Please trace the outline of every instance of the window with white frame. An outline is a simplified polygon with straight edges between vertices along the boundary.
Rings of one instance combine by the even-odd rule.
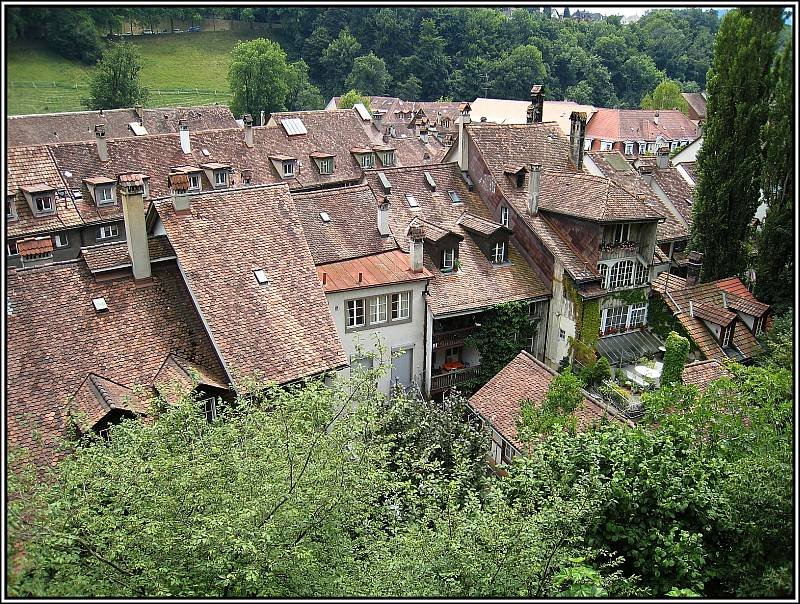
[[[188,176],[189,182],[189,190],[200,190],[200,174],[191,174]]]
[[[442,118],[441,121],[441,126],[446,129],[450,127],[450,120],[447,118]]]
[[[501,241],[495,244],[492,251],[492,262],[495,264],[499,264],[503,263],[506,259],[506,243]]]
[[[34,201],[37,213],[46,213],[54,211],[54,207],[53,198],[51,195],[42,195],[34,197]]]
[[[117,237],[119,233],[118,229],[118,225],[114,224],[109,225],[103,225],[99,227],[96,232],[96,239],[101,240],[110,238]]]
[[[764,320],[764,317],[760,317],[755,319],[754,324],[754,335],[758,335],[762,332]]]
[[[501,448],[501,461],[504,463],[511,463],[513,460],[513,450],[510,444],[503,438]]]
[[[387,295],[381,295],[370,298],[370,324],[376,324],[385,323],[387,320]]]
[[[631,260],[623,260],[613,265],[610,270],[609,284],[608,288],[613,289],[626,286],[630,284],[634,268],[634,262]]]
[[[608,265],[603,263],[599,263],[597,269],[601,276],[601,283],[603,287],[606,287],[608,271]]]
[[[228,179],[228,174],[226,170],[219,170],[214,172],[215,180],[215,186],[223,186],[227,185]]]
[[[627,325],[628,311],[628,306],[620,306],[606,309],[603,329],[604,332],[610,329],[622,329]]]
[[[638,152],[640,153],[638,154],[644,154],[646,153],[647,147],[646,143],[640,141],[638,144],[639,148]]]
[[[391,320],[394,321],[407,320],[410,316],[410,291],[393,294],[391,296]]]
[[[500,216],[501,220],[500,221],[503,226],[509,227],[509,208],[505,206],[501,207]]]
[[[392,150],[390,151],[384,151],[380,153],[381,157],[381,161],[384,166],[392,166],[395,164],[394,151]]]
[[[333,158],[325,158],[318,161],[319,170],[321,174],[333,174]]]
[[[611,151],[613,146],[613,142],[609,141],[601,140],[600,149],[600,151]]]
[[[638,286],[644,284],[647,280],[648,272],[647,267],[640,262],[637,262],[636,269],[636,273],[635,282]]]
[[[679,142],[677,141],[671,141],[670,145],[670,149],[673,150],[677,149]]]
[[[357,327],[361,327],[365,325],[365,300],[364,298],[347,301],[347,327],[352,328]]]
[[[67,247],[69,244],[68,237],[66,233],[60,233],[55,235],[54,236],[54,247],[59,248]]]
[[[295,170],[295,161],[283,161],[283,176],[286,177],[294,176]]]
[[[630,236],[630,224],[624,223],[626,224],[618,224],[614,225],[613,236],[612,242],[619,242],[628,241]]]
[[[649,142],[651,143],[647,143],[647,152],[650,153],[655,153],[656,147],[656,143],[654,142]]]
[[[16,205],[14,197],[7,197],[6,206],[6,219],[17,219],[16,210]]]
[[[211,423],[217,420],[218,416],[217,399],[211,397],[198,402],[202,407],[207,423]]]
[[[729,327],[723,329],[722,348],[726,348],[730,346],[731,339],[733,331],[733,324]]]
[[[113,190],[111,186],[105,186],[101,187],[96,187],[96,197],[98,206],[103,205],[110,205],[116,202],[113,197]]]
[[[592,145],[593,139],[587,138],[584,141],[584,151],[590,151]]]
[[[373,168],[375,160],[373,153],[368,153],[359,155],[359,162],[362,168]]]
[[[565,330],[561,329],[559,329],[559,340],[562,341],[566,341],[566,335]]]
[[[442,251],[442,260],[441,269],[444,271],[452,271],[454,267],[455,251],[454,249],[446,249]]]
[[[17,241],[9,241],[7,244],[7,255],[9,256],[13,256],[18,255]]]
[[[629,326],[634,327],[644,325],[646,321],[647,307],[647,303],[638,303],[640,304],[635,304],[630,307],[630,313]]]
[[[562,298],[562,315],[570,320],[574,320],[574,303],[566,296]]]
[[[625,145],[625,149],[624,151],[625,155],[633,155],[634,153],[634,146],[635,146],[633,142],[626,142]]]

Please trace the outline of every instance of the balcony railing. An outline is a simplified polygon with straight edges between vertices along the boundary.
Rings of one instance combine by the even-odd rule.
[[[477,377],[480,369],[479,365],[457,370],[454,370],[438,375],[431,376],[431,394],[444,391],[449,388],[463,384]]]
[[[464,328],[433,333],[433,349],[454,347],[462,345],[467,337],[474,333],[478,328],[474,326]]]
[[[600,244],[600,260],[605,260],[621,258],[634,257],[637,253],[641,253],[642,243],[635,241],[625,241],[623,242],[604,242]]]

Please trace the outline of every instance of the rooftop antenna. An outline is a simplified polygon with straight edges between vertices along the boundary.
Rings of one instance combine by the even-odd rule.
[[[488,98],[488,90],[490,86],[489,83],[489,78],[488,73],[484,73],[483,76],[485,79],[484,85],[482,86],[484,89],[485,93],[484,98]]]

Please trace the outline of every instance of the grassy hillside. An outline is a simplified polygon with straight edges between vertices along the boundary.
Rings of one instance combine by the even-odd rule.
[[[258,31],[246,32],[219,31],[127,38],[131,42],[139,47],[143,57],[142,81],[152,91],[148,106],[164,106],[227,103],[230,97],[226,78],[230,52],[238,40],[253,38],[264,34]],[[91,68],[63,58],[39,46],[12,44],[7,46],[7,114],[40,113],[81,110],[86,109],[80,101],[88,95],[88,80]]]

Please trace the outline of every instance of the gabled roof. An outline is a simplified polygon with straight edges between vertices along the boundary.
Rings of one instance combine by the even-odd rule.
[[[475,122],[480,122],[481,117],[486,117],[488,122],[503,124],[527,124],[527,111],[530,101],[484,98],[476,98],[471,105],[471,119]],[[597,109],[593,106],[580,104],[570,101],[557,101],[544,99],[542,122],[555,122],[564,134],[568,135],[570,131],[570,117],[572,112],[584,112],[589,119]]]
[[[398,249],[393,250],[318,266],[316,270],[325,292],[330,293],[425,280],[434,277],[431,273],[423,268],[421,272],[416,273],[411,271],[409,254],[405,253]]]
[[[298,217],[303,226],[303,230],[315,264],[335,262],[396,249],[397,245],[393,237],[381,237],[378,231],[377,224],[378,201],[369,186],[363,184],[349,187],[322,190],[292,194]],[[329,216],[330,222],[324,222],[319,215],[324,212]],[[402,202],[394,199],[389,206]]]
[[[699,119],[705,119],[707,114],[707,103],[703,93],[681,93],[681,96],[686,100],[689,105],[699,117]]]
[[[107,378],[90,372],[86,377],[73,396],[73,400],[68,408],[68,412],[78,423],[84,433],[92,429],[112,411],[124,411],[138,415],[147,413],[147,401],[142,399],[130,388]]]
[[[696,302],[690,299],[690,311],[694,316],[722,327],[727,327],[736,320],[737,315],[728,311],[723,308],[714,305],[701,302]]]
[[[467,230],[483,236],[490,236],[499,231],[506,231],[511,234],[511,230],[501,224],[494,221],[470,214],[465,212],[458,220],[457,223]]]
[[[731,377],[730,372],[717,360],[712,359],[703,361],[696,361],[685,366],[682,375],[682,382],[687,385],[693,385],[698,387],[701,391],[705,389],[707,385],[714,381],[723,377]]]
[[[6,118],[7,140],[9,147],[66,142],[91,141],[95,140],[94,127],[98,124],[105,124],[107,137],[111,139],[133,137],[137,135],[130,126],[131,122],[139,123],[139,116],[133,108],[108,110],[10,116]],[[235,119],[228,106],[209,106],[142,109],[143,125],[148,135],[178,132],[180,119],[186,119],[191,130],[197,130],[236,127]]]
[[[90,246],[81,248],[81,255],[92,273],[98,273],[114,269],[126,268],[132,266],[127,241],[121,241]],[[171,259],[175,257],[174,251],[165,235],[149,236],[148,242],[150,261],[154,262],[165,259]]]
[[[585,136],[588,138],[615,141],[655,141],[657,136],[661,136],[668,140],[694,140],[697,136],[697,127],[690,119],[679,110],[615,109],[599,108],[587,123]],[[653,120],[658,113],[657,123]]]
[[[393,202],[390,207],[390,226],[402,250],[409,250],[408,225],[415,218],[423,223],[427,235],[430,224],[440,231],[435,237],[439,239],[443,232],[451,232],[464,238],[459,245],[460,272],[442,273],[439,268],[439,258],[431,258],[426,249],[424,265],[435,277],[427,287],[431,293],[428,303],[435,316],[480,309],[502,302],[539,298],[549,295],[549,289],[512,243],[509,247],[510,265],[493,265],[479,248],[474,238],[458,221],[465,212],[473,216],[491,223],[494,219],[491,212],[477,194],[468,190],[456,163],[383,169],[392,185],[392,199],[403,200],[406,193],[412,193],[419,203],[419,209],[412,211],[404,201]],[[384,195],[377,170],[365,171],[365,179],[377,196]],[[424,174],[428,170],[437,184],[435,192],[431,191]],[[453,204],[447,191],[456,191],[463,204]]]
[[[96,281],[82,259],[35,268],[9,271],[7,277],[7,389],[7,436],[10,447],[27,447],[38,465],[48,465],[59,456],[59,441],[65,436],[67,399],[75,393],[90,372],[127,388],[138,384],[149,385],[168,353],[177,353],[203,366],[221,382],[226,379],[175,263],[168,262],[152,265],[152,285],[138,288],[131,278]],[[91,302],[100,296],[106,300],[108,310],[98,314]]]
[[[729,316],[722,296],[725,291],[729,300],[731,293],[749,301],[757,301],[737,277],[717,281],[688,286],[685,279],[666,273],[660,274],[651,284],[652,289],[661,295],[662,299],[689,334],[691,338],[706,358],[721,361],[729,357],[721,347],[719,342],[696,312],[693,318],[689,311],[689,300],[693,302],[693,310],[698,304],[712,306]],[[751,358],[761,347],[755,337],[740,318],[735,318],[735,323],[732,344],[741,354],[745,360]],[[668,295],[665,294],[665,285]]]
[[[217,377],[214,373],[201,365],[192,362],[174,353],[170,353],[165,359],[162,365],[152,380],[153,385],[168,402],[175,403],[180,393],[191,391],[198,386],[210,387],[222,390],[227,389],[228,385]]]
[[[521,351],[514,359],[469,399],[469,405],[473,409],[507,440],[519,450],[523,451],[523,444],[518,440],[516,425],[523,401],[528,400],[539,407],[544,401],[550,384],[557,373],[526,351]],[[583,430],[605,417],[631,425],[629,421],[625,420],[612,408],[595,399],[587,391],[582,391],[584,397],[581,404],[574,413],[577,420],[578,429]]]
[[[190,198],[190,213],[176,215],[171,199],[156,200],[155,205],[199,312],[227,371],[235,383],[244,375],[260,374],[264,379],[285,383],[342,366],[347,362],[314,268],[314,263],[287,185],[273,185],[194,194]],[[258,270],[264,270],[270,282],[261,286],[253,273]]]

